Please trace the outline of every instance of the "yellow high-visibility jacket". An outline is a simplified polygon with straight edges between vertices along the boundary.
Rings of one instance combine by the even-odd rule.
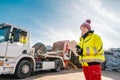
[[[88,33],[88,36],[87,34],[86,38],[81,37],[80,40],[81,41],[77,44],[83,49],[83,56],[79,56],[79,60],[83,67],[84,66],[88,66],[87,62],[100,62],[101,63],[105,61],[105,59],[104,52],[102,48],[103,44],[101,38],[101,37],[96,34],[92,33]]]
[[[27,42],[27,38],[25,36],[21,36],[20,41],[21,43],[26,44]]]

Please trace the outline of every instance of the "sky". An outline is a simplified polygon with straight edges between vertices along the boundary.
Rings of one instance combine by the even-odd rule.
[[[31,44],[31,45],[35,44],[37,42],[41,42],[47,45],[51,45],[54,43],[52,42],[63,40],[74,40],[78,43],[79,39],[81,33],[80,29],[80,25],[87,19],[91,19],[91,24],[92,30],[94,30],[96,34],[100,35],[103,41],[104,47],[105,48],[116,48],[120,47],[120,35],[119,37],[120,31],[120,0],[0,0],[0,23],[9,23],[16,26],[24,28],[29,30],[31,34],[31,40],[30,38]]]

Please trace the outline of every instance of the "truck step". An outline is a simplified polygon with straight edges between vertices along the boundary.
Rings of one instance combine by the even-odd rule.
[[[36,68],[42,68],[42,63],[44,62],[38,61],[36,63]]]
[[[36,71],[41,71],[43,69],[41,68],[36,68],[35,72]]]

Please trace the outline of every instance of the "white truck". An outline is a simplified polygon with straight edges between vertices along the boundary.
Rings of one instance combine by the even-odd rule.
[[[30,46],[30,32],[28,30],[22,29],[18,27],[16,27],[12,25],[4,23],[3,23],[1,24],[0,25],[0,75],[5,74],[12,74],[16,76],[18,78],[24,78],[29,76],[33,73],[37,71],[46,70],[51,69],[49,70],[60,71],[62,67],[63,69],[65,65],[63,60],[60,56],[48,55],[47,52],[46,47],[41,43],[36,43],[31,49]],[[22,43],[20,42],[20,38],[23,33],[27,40],[27,42],[26,43]]]

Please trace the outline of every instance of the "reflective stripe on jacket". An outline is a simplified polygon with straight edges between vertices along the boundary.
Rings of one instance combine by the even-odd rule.
[[[102,42],[101,37],[96,34],[92,33],[89,33],[87,37],[86,37],[84,40],[81,36],[80,41],[78,44],[83,50],[83,56],[79,56],[79,61],[83,64],[81,65],[86,65],[87,67],[87,64],[85,63],[90,62],[100,62],[101,63],[105,61],[104,52],[102,48],[103,43]]]

